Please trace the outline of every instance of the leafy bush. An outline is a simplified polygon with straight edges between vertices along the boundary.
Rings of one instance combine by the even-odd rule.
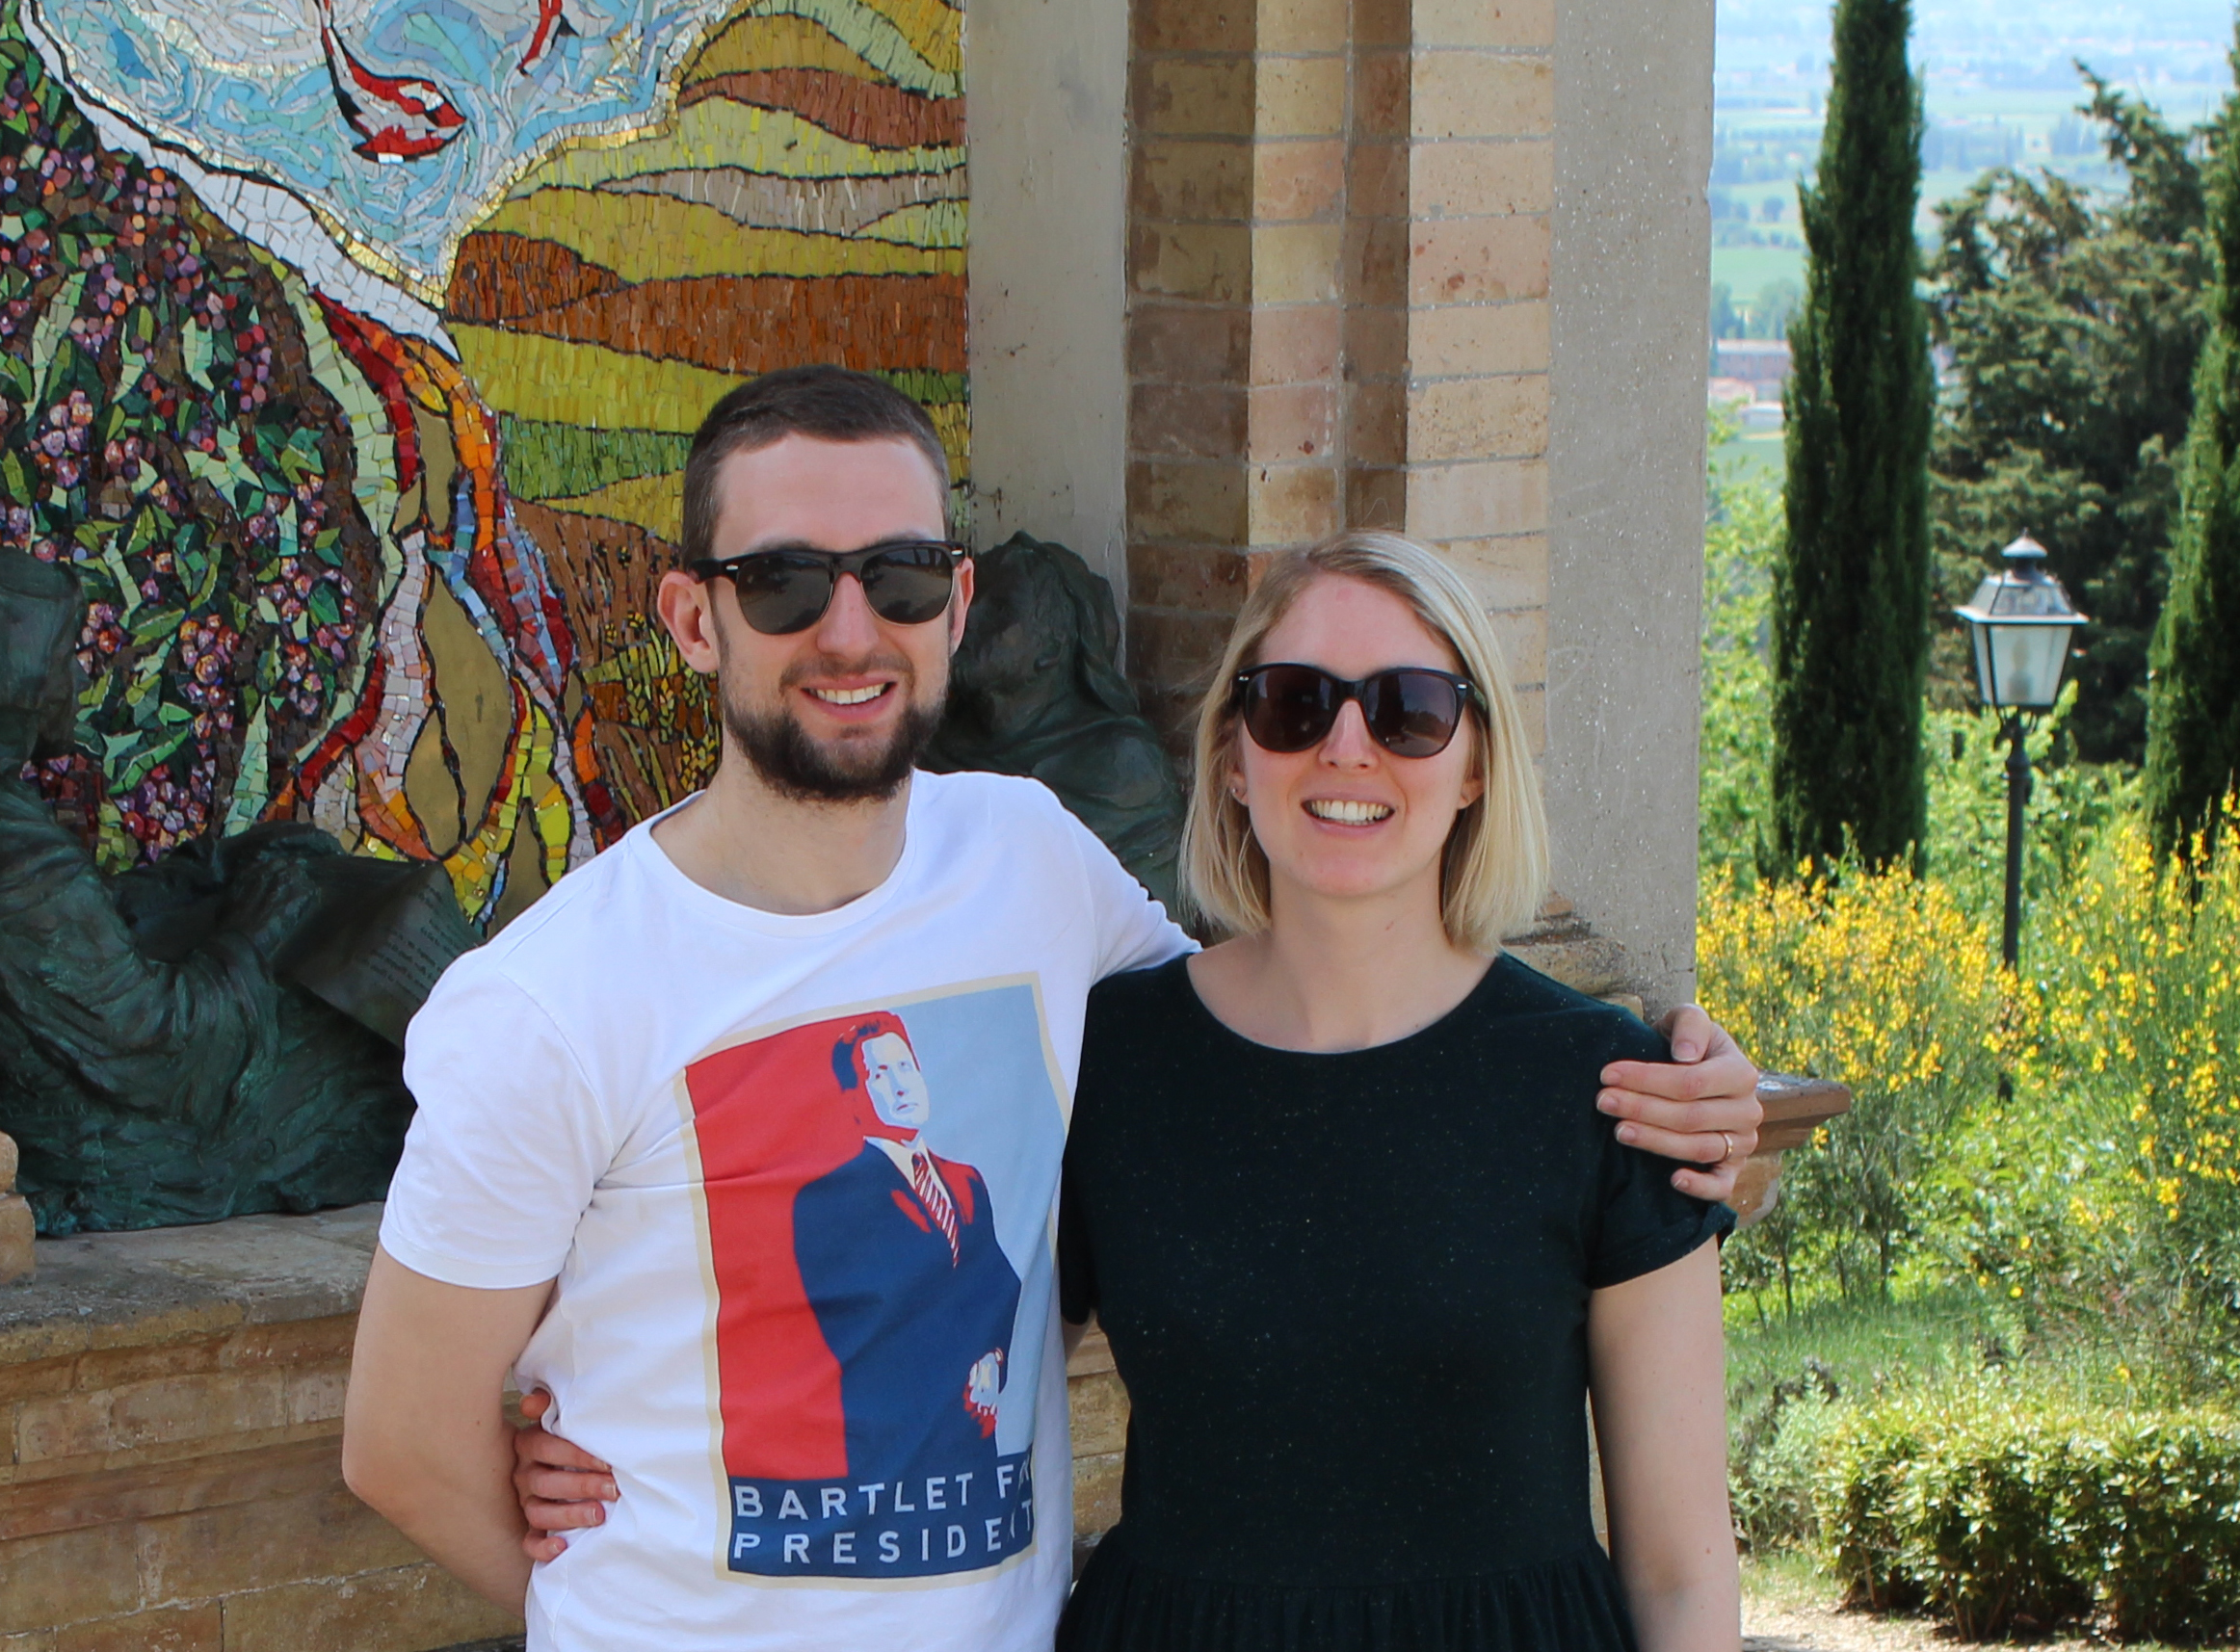
[[[2136,1346],[2165,1386],[2202,1388],[2227,1381],[2240,1363],[2240,828],[2228,824],[2199,872],[2154,865],[2144,825],[2133,815],[2113,826],[2064,901],[2040,915],[2021,985],[2028,1027],[2011,1103],[1977,1109],[1972,1140],[1956,1144],[1948,1226],[1955,1261],[2029,1307],[2038,1321]]]
[[[1849,1591],[1852,1603],[1884,1611],[1909,1610],[1921,1604],[1924,1591],[1906,1553],[1906,1533],[1901,1514],[1908,1471],[1924,1447],[1911,1410],[1894,1407],[1846,1415],[1826,1443],[1815,1487],[1815,1509],[1825,1560]]]
[[[1715,457],[1708,479],[1705,537],[1698,850],[1702,870],[1731,867],[1747,883],[1771,855],[1769,772],[1772,748],[1769,667],[1771,565],[1782,530],[1781,495],[1770,482],[1744,480],[1740,460],[1717,456],[1733,433],[1733,417],[1715,407],[1709,440]]]
[[[1823,1264],[1833,1271],[1846,1294],[1885,1288],[1902,1247],[1917,1233],[1940,1154],[1971,1101],[1994,1094],[2002,1062],[2013,1058],[2017,1040],[1994,945],[1982,921],[1963,911],[1942,884],[1918,880],[1903,870],[1742,887],[1730,869],[1708,878],[1698,925],[1699,993],[1707,1010],[1767,1068],[1843,1081],[1855,1091],[1855,1109],[1785,1163],[1780,1206],[1738,1244],[1737,1264],[1768,1253],[1785,1283],[1799,1264]]]
[[[1753,1551],[1797,1547],[1807,1541],[1815,1531],[1814,1480],[1826,1436],[1839,1412],[1840,1390],[1827,1364],[1809,1357],[1799,1376],[1773,1383],[1752,1414],[1729,1436],[1729,1500],[1738,1540]]]
[[[1950,1618],[1963,1639],[1983,1639],[2097,1615],[2121,1638],[2204,1639],[2240,1631],[2240,1425],[2223,1414],[2079,1410],[2006,1389],[1967,1396],[1933,1391],[1846,1412],[1823,1444],[1814,1498],[1826,1558],[1856,1602],[1885,1610],[1925,1604]]]

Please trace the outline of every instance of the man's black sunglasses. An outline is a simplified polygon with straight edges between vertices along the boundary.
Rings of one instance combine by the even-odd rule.
[[[688,571],[704,582],[724,575],[732,581],[743,616],[753,630],[764,635],[788,635],[809,628],[823,617],[843,574],[856,577],[873,613],[887,623],[916,625],[937,618],[948,607],[958,564],[970,554],[966,546],[944,540],[890,540],[840,554],[800,544],[762,550],[725,559],[702,559],[690,564]]]
[[[1239,673],[1231,686],[1244,726],[1254,743],[1272,753],[1296,753],[1323,742],[1348,699],[1358,702],[1369,734],[1394,755],[1420,759],[1437,754],[1451,743],[1474,690],[1468,679],[1429,668],[1393,668],[1352,682],[1308,664],[1279,663],[1258,666]]]

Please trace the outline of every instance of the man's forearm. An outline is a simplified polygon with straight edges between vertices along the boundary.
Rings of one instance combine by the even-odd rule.
[[[346,1434],[345,1474],[352,1490],[382,1514],[427,1556],[488,1600],[516,1614],[522,1612],[532,1566],[520,1544],[527,1530],[512,1482],[511,1426],[493,1403],[488,1426],[466,1431],[448,1429],[444,1441],[424,1431],[408,1440],[384,1438],[376,1442]]]

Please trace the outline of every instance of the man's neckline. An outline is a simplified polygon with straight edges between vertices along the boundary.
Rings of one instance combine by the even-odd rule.
[[[642,840],[641,850],[654,877],[705,914],[768,934],[804,936],[844,930],[875,914],[914,873],[920,859],[922,814],[930,788],[926,781],[940,778],[921,772],[913,775],[907,809],[902,852],[883,880],[854,899],[823,911],[798,914],[772,911],[719,893],[686,874],[654,836],[654,826],[702,797],[698,791],[640,823],[628,836]]]

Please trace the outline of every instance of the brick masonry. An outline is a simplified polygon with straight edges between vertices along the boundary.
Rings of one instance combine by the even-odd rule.
[[[1130,77],[1134,151],[1129,215],[1128,527],[1131,670],[1174,745],[1260,555],[1350,526],[1398,528],[1439,546],[1494,613],[1539,755],[1544,747],[1548,578],[1549,270],[1554,168],[1554,0],[1138,0]]]
[[[202,1227],[41,1242],[38,1279],[0,1290],[0,1652],[421,1652],[509,1639],[520,1624],[456,1584],[343,1485],[338,1444],[358,1295],[378,1222],[378,1205],[304,1218],[254,1217]],[[1117,1519],[1127,1403],[1101,1335],[1093,1331],[1070,1361],[1077,1535],[1091,1539]]]
[[[0,1291],[0,1652],[415,1652],[505,1635],[518,1625],[441,1573],[341,1483],[338,1435],[357,1303],[377,1208],[307,1218],[250,1218],[213,1226],[41,1242],[39,1276]]]

